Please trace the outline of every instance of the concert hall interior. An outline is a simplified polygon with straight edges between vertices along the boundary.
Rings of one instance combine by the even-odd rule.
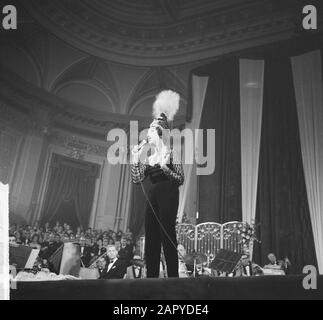
[[[76,286],[101,290],[100,299],[114,299],[110,291],[105,298],[105,285],[111,284],[120,299],[136,299],[136,280],[143,299],[164,298],[166,289],[174,299],[269,298],[288,298],[288,290],[294,290],[293,298],[323,298],[323,288],[310,292],[303,289],[302,279],[323,273],[323,104],[322,56],[323,50],[320,1],[310,1],[316,8],[318,25],[316,29],[304,29],[304,1],[243,0],[12,0],[17,12],[17,30],[0,30],[0,191],[9,201],[8,238],[12,299],[45,298],[85,299]],[[147,138],[147,128],[155,129],[161,146],[164,142],[159,133],[170,128],[179,133],[180,163],[176,164],[175,152],[168,150],[171,163],[164,166],[160,162],[132,164],[133,147],[141,142],[140,152],[153,143],[153,136]],[[176,105],[174,120],[167,112],[155,115],[161,91]],[[171,262],[175,252],[178,257],[178,279],[172,279]],[[152,279],[154,255],[160,257],[159,279]],[[156,214],[153,205],[160,215],[157,227],[146,214]],[[170,238],[176,219],[176,242]],[[0,204],[1,217],[6,214],[2,200]],[[49,291],[42,297],[42,285]],[[140,180],[143,167],[146,180]],[[63,295],[61,285],[69,289]],[[262,285],[267,294],[261,295]],[[177,216],[170,215],[175,209]]]

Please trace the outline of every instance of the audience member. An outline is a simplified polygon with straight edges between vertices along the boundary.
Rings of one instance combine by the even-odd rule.
[[[25,245],[36,249],[40,249],[38,265],[46,269],[48,265],[48,260],[61,246],[65,242],[80,242],[82,266],[87,267],[100,264],[101,272],[103,272],[102,263],[102,259],[98,260],[101,257],[106,258],[105,254],[109,246],[116,246],[117,253],[121,248],[120,257],[120,261],[130,266],[130,261],[133,256],[133,242],[131,232],[124,233],[121,231],[116,232],[112,230],[97,230],[90,228],[84,229],[80,225],[74,230],[68,223],[57,221],[52,225],[47,222],[42,225],[37,221],[32,225],[19,225],[15,223],[11,224],[9,228],[10,240],[10,245]],[[116,241],[117,238],[121,241]]]
[[[106,265],[100,276],[100,279],[108,280],[109,279],[123,279],[125,274],[126,274],[127,268],[126,263],[122,260],[118,259],[118,251],[117,251],[116,247],[112,245],[108,247],[107,252],[107,257],[108,259]]]
[[[130,261],[132,260],[133,256],[133,246],[130,244],[129,246],[126,238],[122,238],[121,240],[119,254],[119,259],[124,261],[126,263],[127,267],[131,265]]]
[[[137,279],[146,278],[146,274],[144,262],[142,261],[140,256],[139,255],[135,255],[131,261],[130,265],[127,269],[126,276],[125,274],[125,279]]]

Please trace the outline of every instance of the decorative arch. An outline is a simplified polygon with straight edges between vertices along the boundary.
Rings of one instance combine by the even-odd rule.
[[[9,42],[5,44],[7,47],[11,49],[15,52],[19,52],[21,56],[25,59],[24,61],[28,62],[29,65],[34,72],[34,76],[36,80],[36,81],[35,85],[40,86],[42,85],[42,72],[41,67],[37,60],[34,56],[28,49],[28,48],[23,45],[17,45],[17,44],[13,42]],[[26,80],[29,80],[21,74],[22,73],[16,72],[18,74]],[[2,52],[6,52],[8,51],[3,48],[2,47]]]
[[[139,108],[146,102],[150,99],[153,99],[156,95],[158,92],[156,90],[152,90],[152,91],[146,94],[146,95],[139,98],[129,111],[129,115],[134,115],[138,109]],[[152,112],[152,110],[151,108],[149,115],[149,117]],[[147,115],[148,117],[148,114]]]
[[[111,103],[113,111],[116,112],[120,103],[118,88],[115,80],[107,64],[104,62],[98,59],[90,57],[80,60],[73,64],[64,72],[56,79],[51,87],[50,91],[56,94],[65,87],[72,84],[80,84],[88,86],[98,91],[99,93],[104,95],[107,99]]]
[[[81,85],[93,89],[103,96],[105,97],[112,109],[111,112],[116,112],[116,109],[115,102],[110,95],[108,95],[106,91],[102,89],[102,88],[98,82],[94,80],[84,79],[70,79],[70,80],[56,87],[55,93],[57,94],[64,89],[72,85]]]
[[[131,115],[135,113],[136,109],[145,101],[156,96],[161,90],[168,89],[174,90],[178,92],[181,96],[182,101],[187,101],[185,86],[182,80],[173,72],[167,68],[161,68],[152,68],[139,79],[137,84],[134,88],[130,97],[127,104],[127,113]]]

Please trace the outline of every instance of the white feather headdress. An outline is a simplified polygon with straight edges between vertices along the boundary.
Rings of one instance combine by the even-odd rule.
[[[177,93],[171,90],[167,90],[160,92],[157,96],[155,101],[153,105],[153,115],[156,120],[160,115],[160,114],[164,113],[169,121],[172,121],[174,118],[179,109],[180,95]]]

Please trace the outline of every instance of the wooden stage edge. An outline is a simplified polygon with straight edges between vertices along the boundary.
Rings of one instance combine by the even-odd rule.
[[[317,290],[304,290],[303,283],[304,276],[263,276],[265,277],[243,278],[207,278],[185,279],[150,279],[128,280],[78,280],[43,282],[21,282],[17,284],[17,290],[11,290],[11,299],[14,300],[261,300],[323,300],[323,276],[319,276],[317,280]]]

